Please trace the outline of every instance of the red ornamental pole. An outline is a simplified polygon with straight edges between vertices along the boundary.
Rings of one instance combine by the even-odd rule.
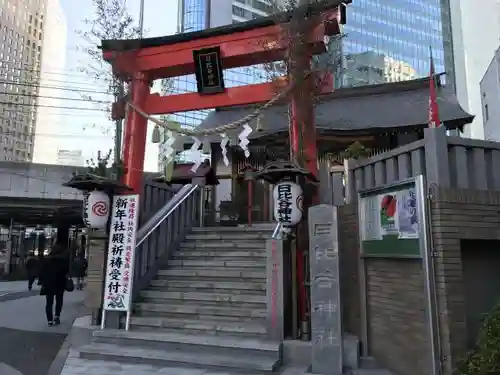
[[[248,225],[251,226],[252,226],[252,217],[253,197],[253,182],[250,178],[248,181],[248,205],[247,209]]]

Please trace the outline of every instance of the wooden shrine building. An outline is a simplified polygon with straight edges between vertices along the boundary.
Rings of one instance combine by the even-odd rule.
[[[427,127],[429,98],[429,78],[407,81],[340,89],[328,94],[320,95],[315,108],[318,154],[321,160],[326,160],[328,156],[338,155],[356,141],[374,153],[388,150],[419,139],[423,137],[423,129]],[[248,159],[244,157],[243,152],[237,145],[238,131],[227,133],[233,144],[228,150],[229,166],[224,165],[219,144],[221,139],[218,135],[208,138],[212,143],[212,155],[211,166],[215,171],[219,184],[211,187],[208,197],[210,209],[214,212],[214,218],[217,222],[223,217],[238,217],[238,223],[248,223],[247,213],[248,199],[248,184],[243,175],[243,169],[250,167],[258,170],[269,162],[277,160],[288,160],[290,151],[288,109],[285,103],[270,108],[250,124],[254,131],[249,135],[251,155]],[[440,120],[448,130],[460,129],[472,121],[474,117],[462,109],[455,96],[443,85],[438,82],[437,97]],[[252,222],[266,222],[272,220],[272,210],[268,207],[272,199],[272,189],[265,181],[253,182],[252,205]],[[241,119],[255,110],[255,106],[218,109],[209,114],[198,129],[209,129]],[[191,144],[185,143],[185,148],[189,148]]]

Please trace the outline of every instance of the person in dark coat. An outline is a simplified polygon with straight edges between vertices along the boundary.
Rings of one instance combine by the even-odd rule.
[[[31,292],[33,284],[35,280],[38,276],[38,261],[36,257],[32,254],[31,253],[28,257],[26,264],[26,268],[28,279],[28,288]]]
[[[69,267],[66,248],[62,245],[56,243],[53,247],[49,256],[44,259],[40,274],[40,280],[42,285],[40,294],[46,296],[46,316],[49,326],[60,324],[60,317],[63,305],[63,298],[68,279]],[[55,317],[53,313],[54,302],[55,300]]]
[[[87,268],[87,263],[85,259],[79,255],[75,258],[75,260],[73,265],[74,277],[76,277],[76,289],[79,290],[83,290],[83,283]]]

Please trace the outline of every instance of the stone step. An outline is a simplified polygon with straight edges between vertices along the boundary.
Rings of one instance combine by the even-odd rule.
[[[265,244],[259,242],[245,241],[241,241],[235,240],[233,241],[224,241],[226,242],[218,241],[184,241],[180,244],[180,248],[183,249],[231,249],[231,250],[238,249],[245,249],[252,250],[256,249],[265,250]]]
[[[173,259],[192,259],[215,260],[253,260],[257,261],[266,260],[267,255],[265,251],[256,250],[238,251],[225,251],[201,250],[203,251],[195,250],[181,250],[183,251],[178,251],[173,254]]]
[[[229,302],[228,301],[214,300],[203,300],[203,301],[192,299],[194,300],[178,300],[172,299],[150,298],[142,296],[136,303],[144,303],[162,305],[174,305],[193,306],[211,308],[215,307],[226,308],[238,308],[250,310],[255,310],[266,309],[266,304],[259,302],[247,302],[249,301],[241,302],[235,301],[233,300]]]
[[[179,268],[173,269],[159,270],[157,274],[158,278],[194,278],[200,280],[209,278],[215,281],[220,280],[226,280],[237,279],[241,281],[256,280],[263,280],[265,283],[266,277],[266,269],[255,269],[245,268],[241,269],[237,268],[231,269],[226,268],[218,269],[188,268]]]
[[[238,355],[242,356],[250,354],[257,357],[272,358],[279,361],[281,357],[281,343],[265,339],[224,336],[188,335],[182,333],[137,331],[111,330],[106,330],[97,330],[93,332],[92,342],[99,343],[115,344],[128,347],[131,346],[156,349],[167,351],[209,353]]]
[[[245,290],[233,289],[206,287],[208,288],[174,287],[162,287],[150,286],[145,290],[152,291],[169,292],[173,292],[188,293],[186,292],[195,293],[205,293],[218,294],[239,295],[266,296],[266,291],[250,290]]]
[[[270,238],[270,234],[266,232],[265,233],[259,232],[249,232],[251,233],[243,232],[214,232],[196,233],[197,232],[186,235],[186,240],[191,241],[211,241],[216,240],[221,241],[247,240],[264,241]]]
[[[164,318],[177,320],[181,319],[187,319],[195,321],[204,321],[208,320],[214,322],[229,322],[233,323],[240,322],[247,323],[265,324],[265,318],[258,318],[222,315],[202,314],[171,313],[162,312],[143,310],[134,310],[134,316],[141,317],[145,317]]]
[[[143,302],[134,304],[134,312],[141,316],[156,316],[178,318],[199,319],[236,321],[263,321],[266,317],[268,312],[263,308],[256,308],[240,307],[228,305],[216,306],[197,303],[189,304],[167,304],[147,303]]]
[[[231,293],[229,292],[224,294],[220,293],[200,292],[165,291],[145,290],[140,293],[141,297],[149,300],[160,301],[165,303],[169,300],[184,301],[207,301],[229,303],[245,303],[266,304],[267,300],[265,295],[255,295]]]
[[[193,253],[198,253],[209,254],[215,256],[221,255],[222,256],[231,256],[230,252],[231,253],[235,252],[236,254],[243,252],[248,254],[252,254],[252,256],[258,256],[258,257],[266,255],[266,249],[264,245],[260,247],[248,248],[236,248],[233,246],[225,246],[204,248],[196,247],[196,243],[184,243],[190,245],[182,248],[173,254],[184,253],[188,254]]]
[[[172,259],[168,261],[168,266],[173,268],[178,267],[186,267],[215,268],[213,267],[227,268],[231,269],[232,268],[261,268],[265,269],[266,265],[266,258],[262,258],[258,261],[246,260],[194,260]]]
[[[224,289],[238,291],[247,291],[266,292],[266,282],[246,282],[232,281],[234,282],[223,281],[197,280],[185,280],[173,279],[169,280],[161,279],[156,279],[151,281],[151,286],[157,288],[167,288],[171,290],[186,288],[186,292],[193,289],[200,290],[222,290]]]
[[[271,223],[267,224],[256,224],[252,226],[243,226],[231,227],[225,226],[203,227],[196,227],[192,228],[192,234],[205,233],[215,233],[219,234],[226,233],[264,233],[271,234],[277,224]]]
[[[174,319],[162,317],[151,317],[131,316],[131,326],[134,328],[139,327],[153,329],[167,329],[180,331],[186,334],[190,333],[216,335],[240,335],[259,336],[263,337],[266,333],[266,329],[264,325],[257,322],[232,322],[203,320],[179,319]]]
[[[241,373],[250,375],[271,374],[279,366],[279,362],[272,358],[263,358],[251,356],[251,355],[238,357],[225,354],[202,353],[196,352],[191,353],[187,352],[169,351],[137,347],[128,347],[126,351],[119,345],[100,343],[93,343],[79,348],[79,357],[83,359],[100,360],[123,363],[128,363],[157,366],[158,367],[175,367],[209,369],[227,371],[237,371]]]

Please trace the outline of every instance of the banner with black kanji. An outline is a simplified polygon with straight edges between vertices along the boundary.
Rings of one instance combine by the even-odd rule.
[[[103,309],[115,311],[128,311],[131,301],[136,235],[138,221],[139,199],[139,195],[118,195],[113,198],[113,209],[111,219],[110,234],[107,261]]]

